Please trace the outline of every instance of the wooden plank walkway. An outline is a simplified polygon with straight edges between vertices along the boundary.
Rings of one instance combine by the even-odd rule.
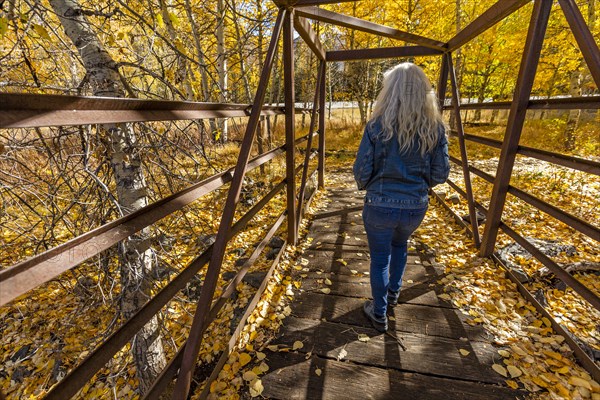
[[[468,325],[460,312],[436,296],[442,291],[437,282],[444,274],[444,268],[432,262],[432,255],[422,248],[410,252],[399,304],[391,313],[388,334],[382,334],[373,329],[361,310],[363,302],[370,297],[368,244],[362,223],[362,194],[350,188],[335,188],[330,190],[332,200],[328,209],[317,215],[308,234],[314,240],[303,256],[309,261],[303,282],[301,295],[297,295],[292,305],[292,315],[285,320],[281,333],[269,344],[290,349],[297,340],[305,345],[297,351],[270,351],[266,349],[270,372],[262,377],[265,398],[277,399],[504,399],[525,398],[525,393],[507,388],[503,378],[491,369],[491,365],[501,359],[481,328]],[[461,356],[459,348],[471,352],[466,356]],[[329,294],[321,293],[322,288],[330,288]],[[362,335],[370,337],[367,342]]]

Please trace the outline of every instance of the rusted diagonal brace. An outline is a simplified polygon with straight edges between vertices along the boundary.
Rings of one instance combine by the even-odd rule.
[[[184,352],[181,366],[173,395],[173,400],[185,400],[188,396],[190,385],[202,339],[202,332],[205,327],[208,314],[218,278],[226,247],[229,233],[240,194],[243,180],[246,172],[248,162],[268,84],[277,48],[278,41],[287,12],[282,8],[279,12],[273,31],[254,101],[252,110],[241,147],[239,156],[221,220],[213,251],[192,324],[189,337]]]
[[[590,30],[585,22],[581,13],[575,1],[571,0],[559,0],[559,3],[570,26],[573,34],[577,42],[597,87],[600,88],[600,51]]]
[[[311,154],[312,140],[313,136],[312,133],[316,127],[317,119],[317,110],[319,103],[319,89],[325,73],[325,61],[321,61],[316,84],[310,123],[309,128],[309,136],[307,141],[300,188],[297,208],[296,225],[296,229],[298,230],[303,209],[304,201],[304,195],[307,184],[307,178],[310,158]]]
[[[67,270],[104,251],[125,238],[189,204],[204,195],[208,194],[232,180],[233,168],[213,176],[147,206],[135,212],[108,223],[38,255],[34,256],[0,272],[0,307],[20,295],[57,276]],[[247,167],[249,171],[273,159],[284,151],[285,147],[281,146],[258,156],[251,160]],[[307,139],[308,135],[296,139],[295,143],[298,144]]]
[[[485,226],[484,234],[480,252],[481,256],[489,256],[493,253],[497,237],[500,221],[504,207],[510,179],[515,161],[521,133],[525,118],[535,75],[552,4],[552,0],[536,0],[534,6],[519,71],[519,75],[516,86],[514,99],[512,103],[502,148],[490,203],[490,211]]]
[[[559,334],[566,338],[565,340],[574,353],[577,359],[592,376],[596,380],[600,379],[600,369],[590,358],[573,338],[571,333],[562,325],[557,322],[553,317],[535,298],[519,280],[501,261],[494,253],[491,258],[504,269],[508,276],[516,285],[519,291],[527,300],[533,304],[540,313],[551,321],[553,329]],[[552,271],[577,292],[581,294],[577,288],[582,287],[593,297],[598,300],[597,296],[554,262],[545,256],[542,252],[532,245],[524,238],[505,224],[501,222],[500,228]],[[470,235],[469,227],[439,195],[434,192],[439,204],[452,214],[458,224],[466,228]],[[481,204],[476,203],[477,208],[485,214],[487,211]],[[464,196],[466,194],[457,186],[452,186]]]
[[[294,26],[299,35],[301,36],[307,45],[313,52],[322,62],[326,57],[326,53],[321,43],[318,35],[312,27],[309,21],[303,17],[295,16],[294,21]]]
[[[323,68],[325,69],[323,77],[319,87],[319,102],[320,106],[319,111],[319,121],[318,160],[318,184],[319,188],[324,189],[324,180],[325,158],[325,127],[326,95],[326,90],[325,77],[327,65]]]
[[[185,342],[181,347],[176,355],[163,370],[161,374],[154,383],[151,389],[145,395],[144,400],[157,400],[164,391],[171,380],[175,375],[181,363]],[[243,217],[235,223],[232,229],[232,232],[238,232],[244,226],[245,226],[251,217],[245,220]],[[278,193],[285,185],[285,181],[283,181],[273,189],[271,191],[265,198],[272,198],[271,193]],[[252,216],[256,214],[263,207],[256,204],[246,215],[252,214]],[[212,307],[207,322],[209,325],[212,321],[210,315],[217,314]],[[282,253],[280,252],[273,264],[273,266],[277,264],[279,257]],[[301,169],[301,165],[296,168],[296,173]],[[242,321],[246,319],[248,317],[243,317]],[[200,333],[203,334],[206,328]],[[256,212],[252,212],[256,208],[257,208]],[[253,306],[251,305],[247,307],[253,308]],[[280,223],[276,226],[280,227]],[[286,214],[285,211],[282,216]]]
[[[477,219],[470,174],[468,167],[468,158],[464,136],[464,132],[460,110],[460,96],[457,85],[456,78],[456,73],[453,65],[451,53],[448,53],[444,58],[446,59],[450,77],[452,93],[452,103],[458,136],[460,152],[461,153],[463,177],[465,184],[469,212],[472,232],[474,241],[477,248],[481,244],[478,227],[478,223]]]
[[[283,33],[282,37],[283,49],[283,69],[285,100],[285,133],[286,155],[286,178],[287,184],[286,201],[288,213],[287,226],[287,240],[290,244],[295,245],[297,240],[296,215],[296,206],[295,202],[296,190],[296,182],[293,167],[295,164],[295,156],[296,150],[293,144],[295,133],[295,74],[294,55],[295,49],[293,36],[294,32],[292,21],[294,17],[294,12],[292,8],[288,13],[283,23]]]
[[[60,382],[55,386],[45,398],[47,400],[61,400],[73,397],[80,388],[122,348],[146,323],[154,315],[176,295],[210,259],[214,245],[210,245],[201,255],[197,257],[178,275],[170,282],[154,297],[147,303],[130,319],[97,348],[78,366],[73,370]],[[282,181],[272,189],[257,203],[249,210],[233,225],[228,238],[229,239],[244,229],[252,218],[274,197],[285,188],[285,181]]]

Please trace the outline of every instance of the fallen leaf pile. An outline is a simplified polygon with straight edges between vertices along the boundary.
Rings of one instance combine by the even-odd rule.
[[[511,184],[595,226],[600,226],[600,177],[544,162],[520,157],[515,165]],[[583,261],[600,263],[600,248],[596,241],[511,195],[508,195],[503,220],[524,237],[540,239],[560,244],[564,248],[574,248],[574,252],[560,252],[550,257],[564,267]],[[600,312],[570,288],[556,289],[552,283],[539,277],[539,271],[543,270],[543,265],[527,253],[523,256],[517,254],[508,258],[531,278],[525,285],[529,291],[543,296],[549,305],[548,310],[558,322],[567,327],[572,333],[591,347],[600,350],[600,328],[597,323],[600,318]],[[488,208],[492,185],[472,175],[474,198]],[[600,296],[600,280],[595,272],[573,272],[573,276],[593,292]],[[490,174],[495,174],[497,158],[487,160],[476,160],[472,163]],[[467,202],[461,199],[459,203],[446,201],[458,215],[468,215]],[[497,251],[513,243],[512,239],[500,231],[496,247]],[[451,179],[463,187],[462,173],[454,166]],[[447,185],[442,185],[435,190],[452,194],[452,189]],[[482,226],[479,234],[483,233]]]
[[[236,345],[216,380],[211,383],[209,399],[235,400],[240,398],[241,393],[247,392],[253,397],[259,397],[264,389],[260,377],[269,370],[268,361],[262,351],[266,348],[275,352],[293,352],[304,348],[304,343],[298,340],[290,347],[284,347],[268,344],[275,337],[284,319],[291,314],[292,310],[288,304],[294,297],[296,292],[301,286],[301,282],[293,277],[306,268],[307,260],[300,256],[313,242],[309,237],[304,240],[300,240],[298,246],[288,246],[287,250],[279,264],[264,293],[244,328]],[[321,208],[325,206],[328,200],[320,193],[314,201],[314,205],[307,210],[309,217]],[[300,229],[301,237],[305,237],[308,231],[306,219]],[[199,398],[203,385],[190,398]]]
[[[440,279],[445,291],[438,297],[450,302],[468,316],[467,323],[474,325],[482,325],[492,336],[499,347],[497,360],[493,366],[494,371],[506,378],[506,384],[514,388],[522,388],[535,393],[544,393],[545,398],[556,399],[600,399],[600,385],[581,367],[575,362],[571,349],[565,344],[565,338],[555,333],[551,327],[550,321],[543,317],[517,292],[516,285],[507,278],[502,269],[494,264],[492,260],[480,257],[471,241],[466,239],[464,231],[440,205],[433,204],[420,228],[416,232],[414,237],[436,251],[436,262],[446,266],[444,278]],[[584,315],[587,310],[572,303],[564,303],[564,307],[572,308],[570,316]],[[594,324],[589,329],[596,329]]]
[[[117,260],[114,256],[103,270],[99,260],[93,259],[24,295],[0,309],[0,329],[2,333],[0,360],[0,387],[9,399],[39,398],[76,366],[124,322],[120,317],[115,318],[119,290]],[[219,202],[226,193],[217,191],[158,222],[153,228],[157,234],[168,233],[173,239],[166,250],[157,253],[160,262],[169,272],[155,282],[157,292],[181,269],[185,267],[207,247],[196,239],[216,231],[219,224]],[[138,399],[136,369],[127,345],[81,389],[80,396],[97,399]],[[170,359],[187,338],[196,306],[198,289],[206,271],[204,267],[189,285],[161,310],[165,356]],[[199,354],[199,363],[211,364],[226,348],[235,312],[244,308],[257,289],[241,282],[236,296],[225,304],[206,333]],[[285,206],[285,191],[270,201],[268,206],[256,215],[246,229],[240,233],[228,244],[222,269],[223,273],[237,271],[236,261],[254,249],[252,245],[260,240]],[[260,314],[251,316],[253,327],[275,326],[279,323],[277,318],[289,313],[289,307],[276,312],[268,304],[277,304],[282,296],[291,296],[299,283],[291,281],[285,271],[290,268],[289,253],[283,260],[257,309]],[[249,272],[265,271],[272,263],[262,255]],[[228,281],[221,276],[217,285],[216,297],[220,295]],[[237,213],[238,219],[249,206],[239,206]],[[285,237],[285,224],[278,236]],[[291,245],[287,252],[297,252]],[[254,390],[260,392],[258,383]]]

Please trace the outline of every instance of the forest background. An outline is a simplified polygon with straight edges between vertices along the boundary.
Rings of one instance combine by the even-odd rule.
[[[0,0],[0,88],[1,92],[108,96],[150,99],[240,103],[252,102],[277,9],[273,2],[234,0],[202,1],[196,0],[100,1],[80,3],[75,0]],[[124,127],[84,126],[0,131],[0,228],[0,268],[5,268],[135,210],[235,164],[245,120],[241,119],[133,123]],[[108,316],[116,303],[121,315],[103,319],[96,331],[81,339],[79,347],[90,346],[113,329],[120,319],[131,315],[143,300],[127,292],[127,286],[146,285],[145,294],[155,291],[172,271],[182,267],[209,242],[217,227],[225,191],[218,191],[215,195],[167,219],[80,267],[58,286],[77,297],[75,310],[89,309],[102,302]],[[453,55],[462,102],[511,100],[532,7],[530,3],[475,39]],[[401,59],[330,63],[327,72],[327,145],[330,170],[353,157],[362,130],[381,85],[382,73]],[[436,0],[393,0],[382,2],[350,2],[325,8],[446,42],[496,1]],[[561,10],[552,11],[532,94],[536,99],[599,94]],[[600,149],[600,126],[596,111],[530,111],[521,144],[597,160]],[[327,51],[405,45],[399,41],[321,24],[314,24]],[[297,37],[295,62],[296,100],[301,106],[311,107],[319,61]],[[507,114],[502,111],[468,111],[463,117],[471,132],[502,140]],[[274,164],[249,175],[242,195],[243,205],[249,208],[255,196],[278,177],[285,176],[284,165]],[[261,152],[283,144],[283,118],[265,118],[255,151]],[[282,61],[277,59],[267,93],[267,103],[280,104],[284,102]],[[577,1],[596,40],[600,34],[595,0]],[[439,57],[409,59],[423,67],[434,83],[440,71]],[[469,148],[475,159],[486,160],[498,155],[477,145]],[[62,360],[50,381],[56,381],[70,366]],[[144,255],[141,261],[129,259],[127,245]],[[8,326],[13,309],[3,309],[0,314],[4,326]],[[307,128],[306,115],[300,115],[297,122],[300,136]],[[239,257],[249,245],[239,242],[233,254]],[[350,109],[332,107],[339,102],[350,102]],[[151,379],[137,374],[141,382]],[[118,168],[123,159],[128,168]],[[158,370],[163,360],[155,360]]]

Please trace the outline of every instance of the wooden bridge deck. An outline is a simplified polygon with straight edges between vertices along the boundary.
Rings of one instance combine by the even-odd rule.
[[[304,343],[300,350],[266,351],[270,370],[262,379],[265,397],[275,399],[505,399],[525,397],[523,392],[512,390],[504,384],[504,378],[492,371],[491,364],[502,361],[483,329],[466,324],[461,312],[436,296],[442,292],[437,281],[444,276],[444,267],[432,261],[432,254],[423,248],[411,249],[399,304],[391,313],[388,334],[381,334],[372,328],[362,311],[363,302],[370,297],[368,244],[361,220],[362,203],[361,194],[351,188],[333,188],[331,192],[331,205],[315,217],[309,235],[314,240],[303,256],[307,261],[301,294],[297,295],[291,307],[292,311],[278,336],[270,344],[289,350],[297,340]],[[470,351],[466,357],[460,354],[459,349]],[[322,288],[329,288],[331,293],[322,293]]]

